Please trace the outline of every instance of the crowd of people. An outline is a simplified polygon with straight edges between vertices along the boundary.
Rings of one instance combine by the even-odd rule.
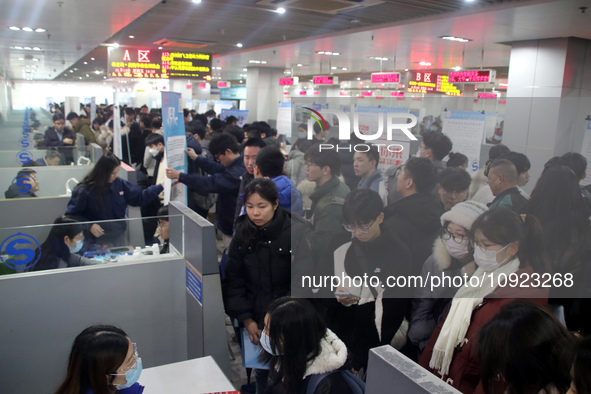
[[[421,131],[419,150],[400,166],[381,171],[378,149],[362,152],[318,148],[330,135],[327,129],[316,128],[313,140],[307,140],[305,124],[288,146],[266,122],[254,122],[239,128],[231,117],[222,122],[212,110],[202,115],[185,109],[188,168],[187,174],[168,167],[158,110],[124,108],[126,133],[122,158],[107,153],[74,191],[65,214],[80,221],[122,218],[126,204],[142,206],[145,216],[162,216],[161,185],[166,177],[188,185],[188,205],[203,217],[213,219],[226,250],[221,265],[225,310],[238,328],[246,330],[250,341],[267,351],[260,357],[270,368],[255,370],[257,393],[356,393],[363,389],[370,348],[389,344],[463,393],[591,393],[589,295],[591,248],[591,192],[579,186],[588,165],[583,155],[571,152],[549,160],[530,195],[521,188],[529,182],[530,160],[500,143],[492,147],[485,166],[472,176],[465,170],[468,162],[437,125]],[[120,329],[91,326],[77,338],[71,353],[68,375],[59,392],[73,392],[72,387],[108,393],[121,388],[122,376],[135,387],[137,379],[126,374],[141,368],[134,346]],[[115,223],[112,229],[96,225],[81,233],[76,226],[71,231],[55,234],[60,256],[45,264],[54,268],[88,263],[75,257],[80,241],[117,244],[122,231]],[[79,344],[91,335],[119,342],[117,354],[98,364],[105,379],[90,379],[96,371],[81,373],[79,365],[90,350]],[[112,122],[110,108],[104,107],[90,127],[96,141],[109,151],[111,134],[101,128]],[[391,286],[392,277],[451,278],[435,286]],[[116,177],[121,160],[144,173],[145,181],[135,186]],[[376,281],[330,286],[313,278],[366,276],[376,277]],[[144,226],[145,236],[151,238],[162,220]],[[64,115],[54,119],[56,134]],[[96,350],[92,357],[106,357]]]

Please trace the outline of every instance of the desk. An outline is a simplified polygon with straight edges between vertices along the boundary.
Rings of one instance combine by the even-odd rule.
[[[143,370],[138,382],[145,387],[144,394],[181,393],[199,394],[206,393],[211,393],[221,391],[231,391],[235,390],[232,384],[223,373],[211,356],[199,358],[181,362],[150,368]]]

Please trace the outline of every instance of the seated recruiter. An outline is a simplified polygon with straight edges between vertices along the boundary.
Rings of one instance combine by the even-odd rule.
[[[169,253],[169,220],[168,205],[162,207],[157,211],[158,221],[159,238],[163,241],[160,249],[161,254]]]
[[[142,360],[137,353],[137,345],[133,343],[124,331],[116,327],[108,325],[94,325],[83,330],[75,339],[69,358],[67,373],[65,378],[54,394],[69,394],[76,393],[89,394],[108,393],[131,394],[142,394],[145,388],[138,383],[142,370]]]
[[[55,147],[64,155],[66,164],[73,162],[73,151],[72,149],[75,143],[75,137],[74,132],[70,129],[65,127],[65,117],[61,114],[55,114],[52,119],[54,126],[47,129],[44,136],[44,145],[46,148]]]
[[[36,197],[38,196],[34,193],[39,191],[39,181],[34,170],[29,168],[26,168],[19,171],[15,179],[8,189],[5,193],[5,199],[19,198]]]
[[[44,157],[34,160],[32,160],[24,164],[23,167],[38,166],[59,166],[63,159],[63,156],[57,151],[52,149],[48,149]]]
[[[156,199],[163,190],[162,184],[153,185],[143,190],[134,184],[118,177],[121,161],[110,152],[100,158],[91,172],[74,189],[66,210],[66,215],[72,216],[81,221],[94,221],[124,219],[128,205],[135,206],[143,206]],[[86,236],[84,247],[85,251],[91,250],[104,249],[109,246],[121,246],[123,242],[123,234],[127,227],[125,221],[115,221],[113,222],[92,224]]]
[[[82,249],[84,237],[84,225],[75,219],[65,216],[61,216],[55,220],[54,225],[51,229],[47,238],[38,251],[39,261],[27,271],[36,271],[63,268],[83,266],[99,264],[98,260],[89,259],[76,254]]]

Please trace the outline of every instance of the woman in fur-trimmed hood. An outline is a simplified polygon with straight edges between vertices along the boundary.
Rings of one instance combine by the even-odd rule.
[[[410,327],[407,335],[410,341],[422,352],[436,327],[443,317],[447,308],[458,288],[453,283],[453,278],[466,275],[470,277],[474,272],[476,268],[469,244],[468,233],[477,217],[489,209],[483,204],[471,200],[458,204],[441,216],[442,231],[441,236],[436,238],[433,247],[433,254],[425,261],[422,271],[423,279],[446,276],[451,278],[437,286],[437,279],[429,279],[428,286],[419,289],[418,297],[413,300]],[[435,284],[431,291],[431,283]],[[456,278],[456,285],[460,282]]]

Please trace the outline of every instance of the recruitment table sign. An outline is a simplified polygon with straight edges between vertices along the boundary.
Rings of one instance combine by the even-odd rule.
[[[468,158],[468,166],[467,171],[473,173],[479,169],[480,152],[485,128],[486,116],[483,112],[467,111],[452,111],[445,111],[445,113],[442,132],[450,138],[453,144],[453,151],[465,154]]]

